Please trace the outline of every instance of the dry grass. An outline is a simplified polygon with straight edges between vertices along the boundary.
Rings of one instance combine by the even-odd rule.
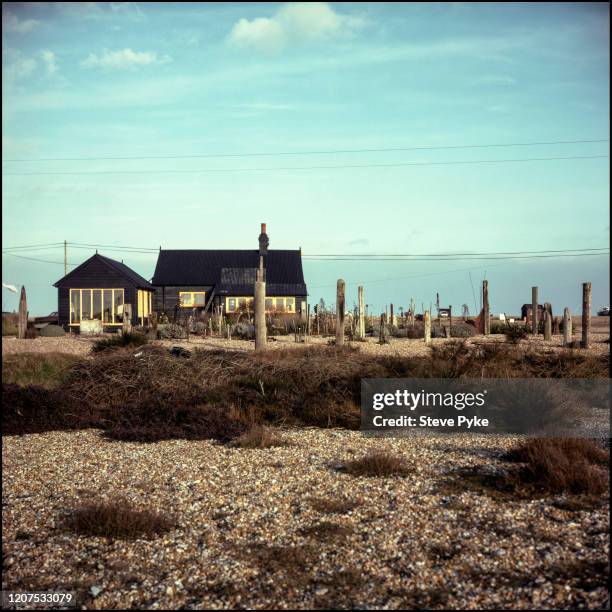
[[[132,332],[130,333],[119,333],[97,340],[92,346],[92,352],[99,352],[115,348],[126,347],[135,348],[147,344],[149,340],[143,333]]]
[[[171,530],[174,526],[173,520],[159,513],[148,510],[141,510],[131,507],[128,502],[119,498],[111,501],[93,502],[71,511],[65,525],[71,530],[81,535],[106,537],[120,539],[133,539],[139,537],[151,537]]]
[[[590,494],[595,495],[605,492],[609,487],[609,451],[591,440],[585,439],[536,438],[524,443],[508,454],[508,458],[525,464],[518,472],[521,482],[535,485],[551,492],[567,492],[575,494]]]
[[[277,447],[288,446],[289,442],[271,428],[256,425],[238,437],[233,441],[232,445],[242,448],[255,449],[263,449]]]
[[[2,371],[2,383],[15,384],[22,386],[39,385],[48,389],[55,388],[65,383],[70,375],[71,369],[80,359],[76,356],[64,353],[17,353],[4,357]]]
[[[344,470],[348,473],[354,476],[378,477],[401,476],[408,476],[412,471],[403,458],[391,454],[387,452],[373,452],[363,457],[344,463]]]
[[[469,346],[464,342],[451,342],[433,348],[426,357],[373,356],[350,347],[311,347],[271,351],[261,354],[220,350],[196,350],[189,356],[179,359],[160,346],[149,345],[140,347],[137,358],[129,347],[100,352],[79,361],[52,355],[32,357],[12,356],[3,366],[3,383],[19,381],[40,385],[24,388],[5,386],[4,432],[14,434],[48,430],[99,426],[115,439],[148,441],[176,438],[199,439],[207,437],[228,440],[245,433],[252,424],[356,428],[360,425],[360,391],[362,378],[531,378],[548,377],[607,378],[609,356],[595,357],[572,351],[544,354],[515,347],[491,344]],[[56,390],[46,398],[42,386]],[[252,433],[252,443],[257,444],[257,433]],[[227,431],[223,431],[223,420],[228,422]],[[267,443],[262,432],[261,444]]]
[[[329,514],[345,514],[351,511],[360,505],[358,502],[352,499],[341,497],[316,497],[309,500],[312,507],[319,512]]]

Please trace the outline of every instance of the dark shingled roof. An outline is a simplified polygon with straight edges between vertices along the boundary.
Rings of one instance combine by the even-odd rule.
[[[160,250],[152,284],[159,286],[194,286],[215,285],[217,292],[226,292],[236,295],[249,295],[253,293],[256,269],[259,265],[259,250]],[[297,250],[269,250],[266,256],[266,294],[271,295],[307,295],[302,269],[301,252]]]
[[[80,268],[94,259],[100,260],[120,274],[138,288],[144,289],[155,290],[154,286],[144,278],[138,274],[133,270],[123,263],[109,258],[96,253],[96,254],[84,262],[55,283],[54,286],[58,286],[64,281],[68,279]]]

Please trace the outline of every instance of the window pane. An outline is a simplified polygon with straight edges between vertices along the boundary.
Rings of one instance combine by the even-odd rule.
[[[123,290],[114,290],[115,315],[115,323],[119,323],[123,322],[123,302],[124,298],[123,294]]]
[[[101,320],[102,316],[102,290],[93,290],[93,319]]]
[[[276,309],[280,311],[284,310],[284,298],[276,298],[275,302],[276,308]]]
[[[266,298],[265,303],[265,308],[267,311],[271,311],[273,308],[273,299],[269,298]]]
[[[239,298],[238,302],[239,308],[245,308],[246,306],[246,299],[244,298]]]
[[[106,323],[112,323],[112,307],[113,301],[112,294],[112,290],[108,289],[103,291],[103,321]]]
[[[236,307],[236,302],[235,298],[229,298],[228,301],[228,311],[231,312],[235,311]]]
[[[80,290],[74,290],[70,289],[71,307],[71,314],[70,323],[80,323]]]
[[[181,306],[191,306],[193,302],[192,301],[192,295],[193,294],[184,292],[180,294],[180,302]]]
[[[195,293],[194,296],[194,302],[196,306],[204,306],[205,304],[205,294],[203,293]]]
[[[286,298],[287,311],[292,312],[296,311],[295,310],[295,299],[293,298]]]
[[[92,314],[91,305],[91,290],[82,290],[82,319],[91,319],[91,312]]]

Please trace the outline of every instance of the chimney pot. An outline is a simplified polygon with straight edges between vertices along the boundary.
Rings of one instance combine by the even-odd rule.
[[[266,223],[261,223],[261,233],[264,234],[266,233]]]

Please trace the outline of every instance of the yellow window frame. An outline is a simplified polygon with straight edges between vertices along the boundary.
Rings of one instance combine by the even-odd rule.
[[[239,312],[239,301],[243,299],[247,301],[247,306],[250,310],[254,310],[254,297],[248,296],[232,296],[225,298],[225,309],[227,313],[232,313]],[[294,314],[296,311],[296,301],[294,297],[286,296],[288,297],[280,296],[266,296],[266,300],[273,300],[273,305],[272,310],[276,310],[276,300],[283,300],[283,312],[290,314]],[[236,307],[234,309],[230,309],[230,300],[235,300]],[[288,306],[288,300],[292,300],[291,305],[290,309]],[[270,308],[266,308],[266,312],[270,312]]]
[[[202,307],[205,305],[206,297],[206,291],[179,291],[179,306],[183,308],[191,308]],[[200,295],[204,296],[204,304],[196,306],[195,301],[195,295]],[[183,304],[183,295],[191,295],[191,304]]]
[[[101,320],[103,324],[108,326],[115,325],[122,325],[122,322],[115,322],[115,292],[121,292],[123,298],[122,301],[122,305],[125,305],[125,292],[124,288],[69,288],[69,326],[79,327],[83,320],[82,316],[83,310],[83,292],[89,292],[90,296],[90,302],[93,310],[93,291],[101,291]],[[104,322],[104,303],[105,305],[104,294],[105,291],[111,291],[111,304],[112,322]],[[78,322],[74,323],[72,321],[73,309],[72,292],[79,292],[79,315]]]

